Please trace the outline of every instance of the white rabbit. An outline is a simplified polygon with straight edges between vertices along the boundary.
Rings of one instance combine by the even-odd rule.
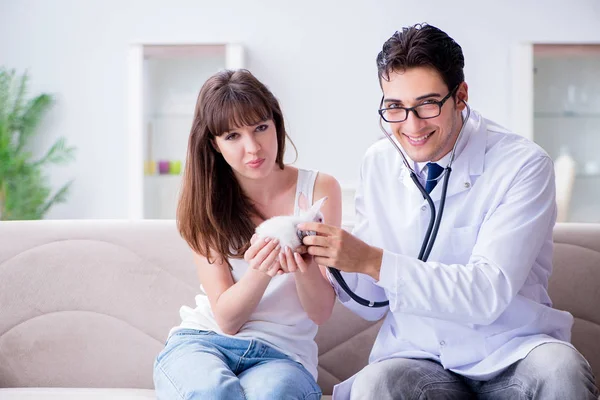
[[[255,231],[259,238],[269,238],[278,239],[282,250],[287,246],[293,250],[302,244],[302,238],[307,235],[314,235],[316,232],[303,232],[298,230],[296,226],[301,223],[306,222],[323,222],[323,215],[320,210],[327,197],[322,198],[316,202],[308,209],[303,208],[303,202],[306,203],[306,198],[302,192],[299,197],[299,206],[301,209],[299,215],[283,216],[276,216],[264,221],[257,227]]]

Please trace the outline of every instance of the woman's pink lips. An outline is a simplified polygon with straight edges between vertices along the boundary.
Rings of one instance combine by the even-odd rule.
[[[264,158],[255,160],[252,161],[247,163],[248,166],[252,168],[256,168],[260,167],[265,160]]]

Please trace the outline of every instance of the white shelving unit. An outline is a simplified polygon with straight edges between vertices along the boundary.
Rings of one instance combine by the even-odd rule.
[[[565,221],[574,222],[600,222],[600,44],[547,44],[527,43],[517,46],[513,53],[513,89],[512,102],[513,128],[518,132],[538,143],[555,160],[562,154],[567,154],[575,161],[575,169],[572,191],[565,196],[570,199]],[[565,197],[564,191],[571,185],[561,187],[558,180],[557,185],[558,198]]]
[[[150,219],[174,219],[186,154],[188,138],[191,129],[197,96],[202,85],[210,76],[219,70],[226,68],[243,68],[243,50],[240,45],[232,44],[141,44],[132,46],[130,51],[129,114],[130,121],[129,206],[129,216],[133,219],[145,218]],[[161,165],[172,165],[168,170],[161,169]]]
[[[534,60],[534,114],[533,133],[534,141],[542,146],[555,161],[561,153],[567,153],[575,162],[575,173],[566,220],[573,222],[600,222],[600,45],[537,45],[533,46]],[[560,196],[565,189],[557,187]]]

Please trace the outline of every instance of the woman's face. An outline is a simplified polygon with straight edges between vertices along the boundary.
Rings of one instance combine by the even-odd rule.
[[[278,150],[277,135],[277,131],[273,120],[266,120],[254,125],[249,125],[232,128],[230,130],[215,138],[215,146],[218,152],[221,153],[225,160],[232,168],[237,178],[258,179],[265,177],[272,171],[276,162]]]

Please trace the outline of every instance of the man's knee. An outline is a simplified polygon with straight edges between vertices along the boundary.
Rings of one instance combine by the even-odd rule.
[[[403,363],[396,361],[392,363],[388,360],[367,365],[356,376],[352,386],[352,399],[369,399],[376,395],[389,390],[389,385],[392,380],[398,386],[402,386],[406,385],[407,379],[397,379],[406,371],[401,371],[403,369]]]
[[[526,368],[534,373],[530,374],[540,379],[546,381],[560,378],[564,379],[576,376],[584,370],[589,369],[588,364],[580,353],[566,345],[558,343],[550,343],[541,345],[534,349],[530,353],[522,362],[528,364]]]
[[[368,365],[356,375],[352,388],[352,399],[369,399],[373,398],[385,399],[389,398],[400,399],[407,399],[418,398],[429,390],[438,390],[441,383],[445,383],[452,379],[443,375],[452,375],[435,362],[427,360],[399,359],[390,359]]]
[[[566,345],[558,343],[550,343],[536,347],[517,367],[518,379],[527,386],[530,392],[537,393],[555,394],[559,398],[575,398],[570,396],[577,394],[584,396],[579,398],[587,398],[587,394],[595,390],[593,375],[587,362],[579,352]]]

